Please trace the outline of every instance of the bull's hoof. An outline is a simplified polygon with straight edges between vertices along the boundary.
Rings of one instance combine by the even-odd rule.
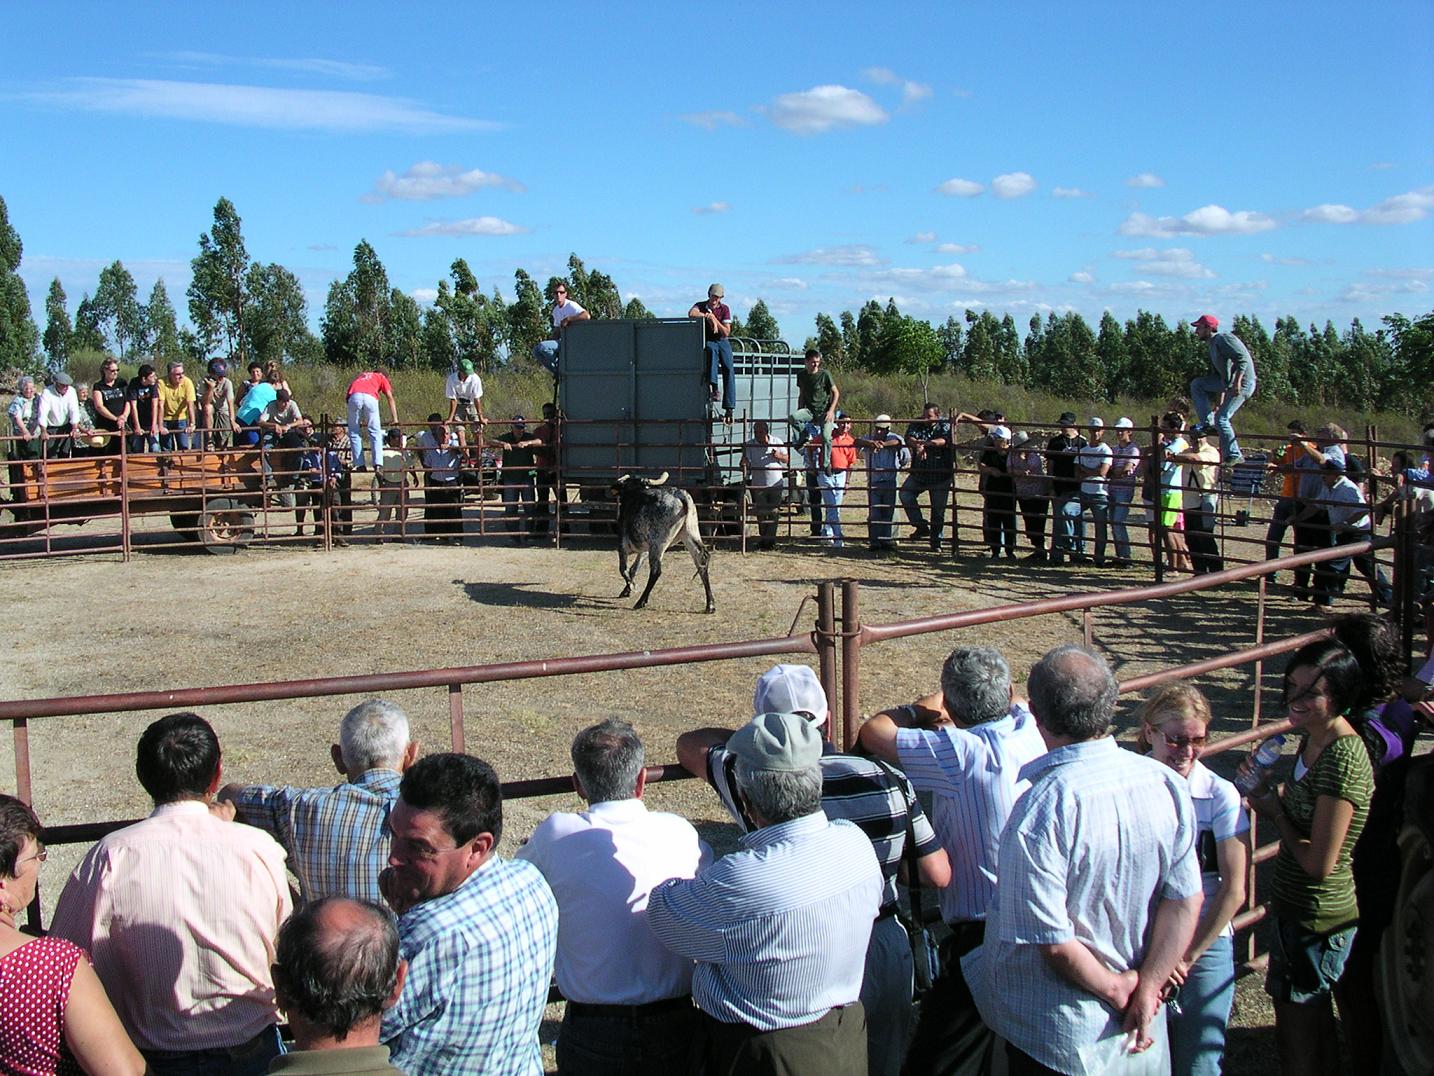
[[[640,610],[646,607],[646,601],[640,599],[632,608],[635,610]]]
[[[630,596],[632,590],[631,586],[627,586],[622,590],[618,596],[619,599],[626,598]]]
[[[705,609],[705,613],[710,614],[715,614],[715,604],[708,604]]]

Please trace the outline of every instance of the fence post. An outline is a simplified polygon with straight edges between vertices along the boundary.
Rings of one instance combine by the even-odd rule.
[[[841,624],[842,630],[841,653],[841,747],[849,752],[855,744],[860,712],[860,671],[861,629],[859,603],[859,580],[848,578],[842,580]]]
[[[1418,609],[1416,601],[1415,536],[1411,520],[1413,501],[1400,496],[1393,503],[1394,520],[1393,527],[1394,546],[1393,581],[1395,600],[1393,604],[1400,630],[1401,649],[1406,669],[1413,654],[1414,632]]]
[[[458,683],[448,684],[451,738],[452,750],[460,754],[465,752],[465,729],[462,684]]]
[[[1151,445],[1147,462],[1153,516],[1151,532],[1154,575],[1156,584],[1164,583],[1165,565],[1165,528],[1163,524],[1163,488],[1161,468],[1163,460],[1160,439],[1159,417],[1151,416]]]
[[[836,677],[836,662],[835,583],[829,579],[818,584],[817,593],[818,616],[815,634],[819,665],[819,677],[827,697],[829,712],[838,712],[835,705],[838,701]],[[829,737],[832,730],[828,729]]]
[[[1255,647],[1262,646],[1264,639],[1268,574],[1261,574],[1258,578],[1257,601],[1257,612],[1255,634]],[[1258,727],[1261,716],[1261,704],[1263,685],[1263,660],[1256,660],[1253,664],[1253,689],[1252,728]]]
[[[131,519],[128,498],[128,461],[127,440],[123,430],[117,433],[119,452],[119,483],[122,553],[122,560],[127,563],[131,558],[132,546]]]

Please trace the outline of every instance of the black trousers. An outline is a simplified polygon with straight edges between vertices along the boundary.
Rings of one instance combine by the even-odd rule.
[[[1294,549],[1296,553],[1308,552],[1328,548],[1332,543],[1328,512],[1323,508],[1301,509],[1303,515],[1294,522]],[[1304,566],[1293,570],[1295,590],[1304,591],[1308,590],[1311,576],[1311,566]]]
[[[431,537],[458,537],[462,532],[461,488],[456,481],[448,484],[432,482],[424,486],[424,533]]]
[[[921,1015],[908,1054],[905,1072],[908,1076],[975,1076],[988,1070],[996,1038],[985,1026],[962,973],[960,958],[980,944],[984,937],[984,922],[973,921],[952,925],[953,935],[940,946],[941,967],[939,976],[921,1002]]]

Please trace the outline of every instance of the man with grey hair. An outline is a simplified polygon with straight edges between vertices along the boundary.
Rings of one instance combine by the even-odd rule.
[[[1011,1074],[1058,1072],[1077,1076],[1105,1072],[1122,1057],[1166,1042],[1161,994],[1192,937],[1202,901],[1201,877],[1195,850],[1196,825],[1189,794],[1178,774],[1153,760],[1121,748],[1109,734],[1119,686],[1104,659],[1081,646],[1066,645],[1049,652],[1034,666],[1028,679],[1032,713],[1049,753],[1023,767],[1019,776],[1031,785],[1014,806],[1000,840],[997,890],[988,915],[984,943],[967,956],[962,966],[983,1018],[1006,1042]]]
[[[271,1061],[268,1072],[298,1074],[343,1072],[352,1076],[373,1076],[401,1072],[389,1062],[389,1050],[379,1040],[382,1013],[398,1001],[408,967],[399,955],[399,937],[393,916],[385,909],[371,903],[327,896],[296,911],[279,930],[275,960],[272,969],[277,1006],[286,1013],[295,1047]]]
[[[917,790],[932,793],[933,825],[952,865],[952,881],[939,892],[942,916],[952,933],[941,945],[940,970],[922,1012],[907,1063],[911,1073],[949,1072],[979,1066],[994,1044],[981,1020],[961,972],[959,959],[982,942],[988,909],[996,893],[998,840],[1013,806],[1028,784],[1018,776],[1022,767],[1046,751],[1029,710],[1014,696],[1008,664],[995,648],[975,647],[953,649],[942,666],[941,687],[910,704],[879,712],[860,727],[859,741],[870,754],[901,766]]]
[[[704,1071],[761,1074],[820,1072],[829,1076],[868,1073],[865,1020],[859,1000],[871,927],[884,899],[882,873],[869,841],[853,823],[823,815],[822,740],[816,729],[802,714],[763,713],[732,735],[726,746],[735,757],[735,787],[755,828],[741,837],[741,848],[698,873],[695,879],[661,882],[650,894],[647,919],[658,938],[675,952],[696,960],[692,994],[702,1012]]]
[[[543,873],[557,901],[559,913],[555,977],[567,1003],[556,1047],[559,1073],[626,1076],[645,1072],[663,1076],[684,1070],[699,1018],[691,1002],[692,961],[671,951],[656,938],[647,921],[648,895],[654,885],[672,878],[690,879],[711,861],[711,852],[688,821],[674,814],[648,811],[642,800],[646,779],[644,746],[631,724],[613,717],[580,731],[571,746],[575,790],[589,805],[580,813],[557,812],[542,822],[515,857],[531,862]]]
[[[951,867],[910,783],[901,774],[871,759],[845,754],[823,739],[820,761],[823,810],[828,818],[849,820],[861,828],[871,843],[883,871],[883,901],[878,920],[872,930],[861,994],[867,1020],[869,1071],[874,1076],[893,1075],[899,1070],[911,1032],[912,955],[907,934],[897,918],[896,877],[911,840],[919,875],[927,884],[940,887],[950,882]],[[694,730],[679,737],[676,753],[684,767],[710,784],[735,821],[750,833],[758,827],[737,789],[737,754],[731,749],[732,730],[709,728]],[[753,713],[800,713],[820,736],[829,719],[828,701],[820,682],[810,667],[784,663],[769,670],[757,681],[753,702]]]
[[[390,842],[388,817],[397,798],[401,777],[418,755],[418,743],[410,741],[408,718],[395,703],[372,697],[351,709],[340,722],[339,743],[331,745],[331,759],[346,781],[332,788],[227,784],[217,798],[235,804],[238,820],[269,832],[288,852],[290,868],[297,877],[302,901],[312,901],[332,894],[380,903],[379,874],[387,866]]]

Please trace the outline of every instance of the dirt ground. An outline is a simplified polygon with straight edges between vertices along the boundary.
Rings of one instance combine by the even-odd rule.
[[[581,539],[556,548],[515,548],[500,539],[471,537],[460,547],[361,544],[327,553],[303,547],[256,547],[232,557],[210,557],[192,546],[138,552],[128,564],[109,553],[0,564],[0,585],[11,597],[12,641],[0,697],[28,698],[360,674],[780,636],[814,622],[813,594],[819,579],[860,579],[863,620],[874,623],[1150,582],[1149,563],[1124,571],[1044,568],[981,558],[973,545],[956,561],[909,549],[879,558],[860,545],[836,551],[794,541],[773,552],[743,555],[719,546],[711,564],[717,614],[703,615],[701,589],[680,546],[644,612],[616,598],[620,585],[611,540]],[[505,779],[566,774],[570,737],[593,720],[616,713],[638,726],[654,762],[672,760],[675,735],[697,725],[735,726],[749,717],[752,682],[777,659],[764,658],[467,687],[464,692],[469,750],[490,760]],[[47,824],[142,816],[149,806],[133,777],[132,746],[155,713],[38,720],[31,727],[36,809]],[[1248,584],[1096,613],[1094,637],[1123,678],[1251,644],[1255,630],[1254,587]],[[222,737],[226,780],[316,784],[336,780],[327,754],[339,717],[357,698],[337,697],[264,704],[200,707]],[[864,714],[935,688],[941,659],[957,641],[998,645],[1018,678],[1050,646],[1081,638],[1078,613],[996,623],[961,635],[931,634],[867,648],[861,670],[861,709]],[[1252,1072],[1271,1065],[1271,1012],[1254,976],[1242,982],[1233,1023],[1227,1072]],[[650,804],[687,815],[722,847],[731,835],[714,797],[694,781],[652,787]],[[1250,727],[1251,674],[1243,669],[1202,678],[1223,733]],[[444,689],[393,693],[429,751],[448,746],[448,708]],[[503,848],[508,852],[552,809],[575,809],[575,796],[508,803]],[[1320,622],[1308,608],[1277,596],[1268,609],[1266,631],[1272,637],[1308,630]],[[83,848],[55,848],[44,879],[46,913]],[[1266,670],[1265,716],[1278,712],[1276,672]],[[0,751],[0,787],[14,787],[13,757]],[[1129,734],[1131,704],[1120,719]]]

